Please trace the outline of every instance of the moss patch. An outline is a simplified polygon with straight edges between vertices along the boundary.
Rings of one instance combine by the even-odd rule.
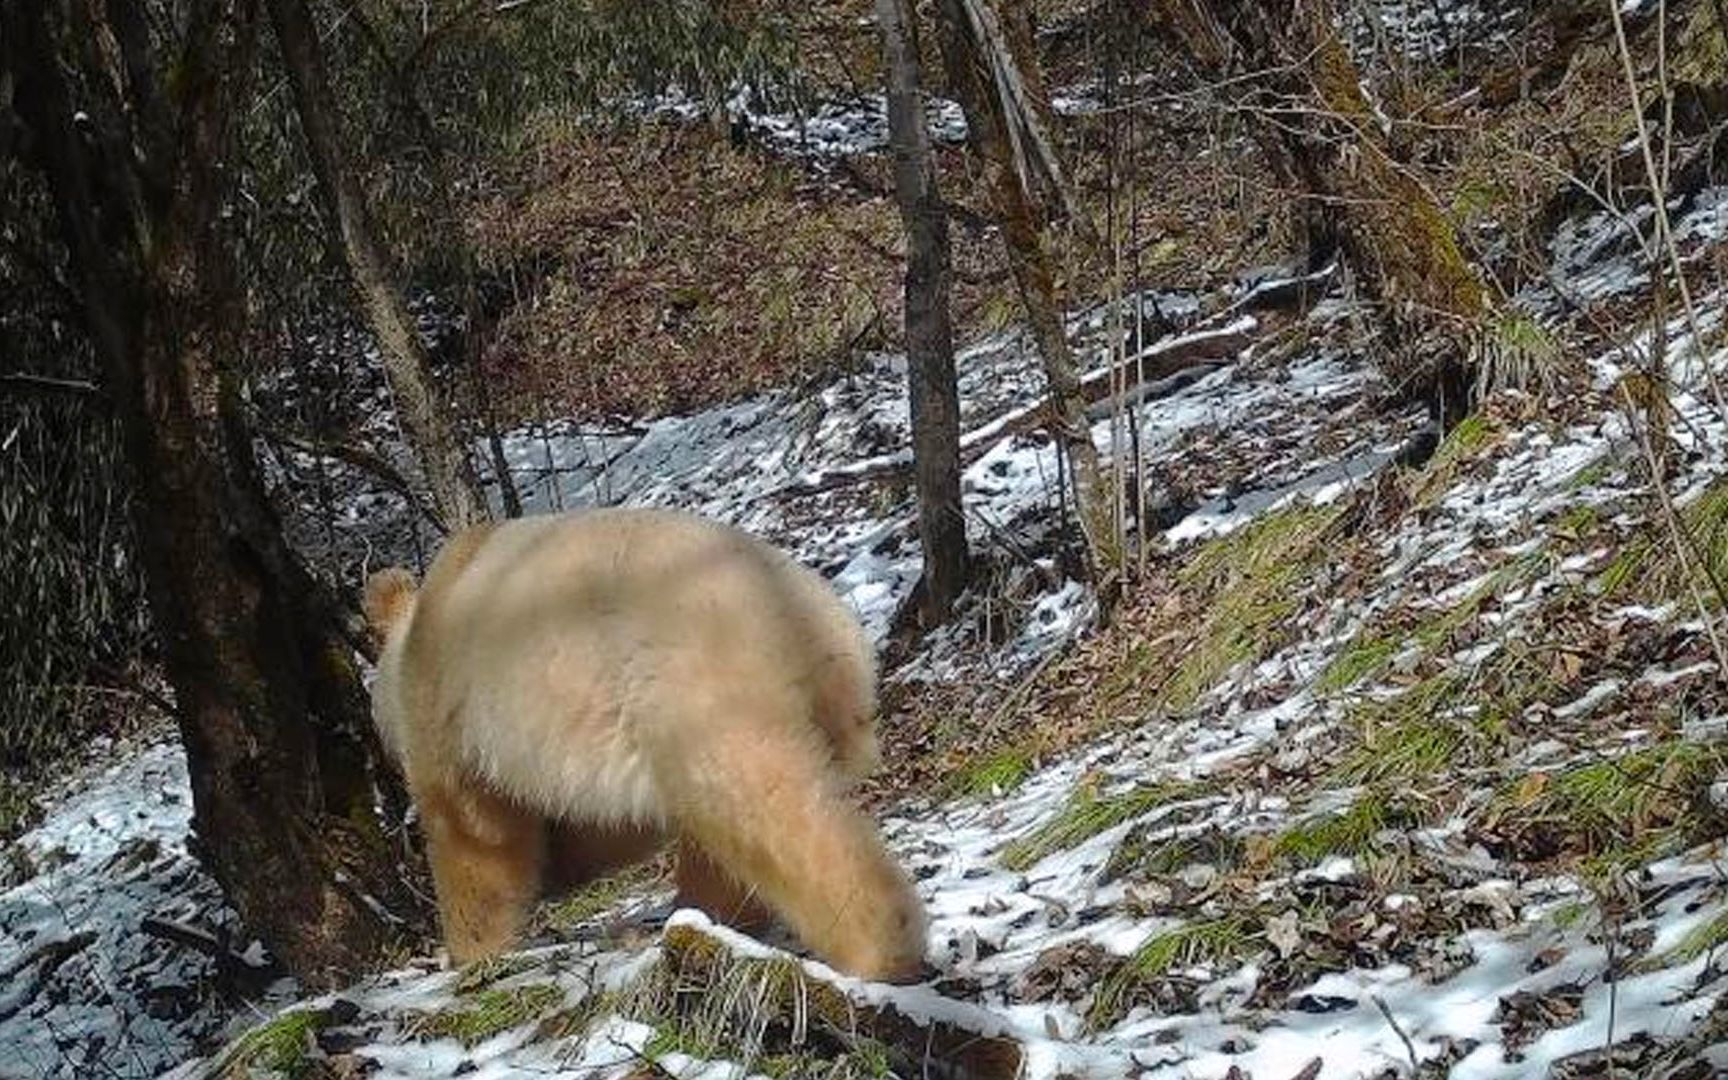
[[[928,1061],[944,1062],[958,1075],[1010,1078],[1024,1070],[1024,1050],[1015,1039],[964,1029],[944,1020],[920,1020],[860,999],[831,982],[808,974],[800,964],[788,958],[740,957],[697,927],[678,925],[666,930],[664,962],[643,982],[643,992],[626,1012],[656,1028],[651,1050],[663,1054],[676,1051],[736,1063],[743,1071],[824,1080],[863,1080],[891,1075],[920,1075]]]

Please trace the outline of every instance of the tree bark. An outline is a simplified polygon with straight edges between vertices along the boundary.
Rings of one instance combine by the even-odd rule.
[[[467,454],[436,392],[427,352],[401,294],[391,260],[377,236],[359,184],[343,149],[338,109],[331,92],[310,11],[304,0],[266,0],[319,184],[340,237],[340,246],[378,344],[386,373],[405,430],[418,455],[436,508],[446,528],[452,531],[488,518],[487,506]]]
[[[1362,87],[1361,77],[1337,30],[1333,5],[1327,0],[1277,0],[1271,4],[1238,0],[1158,0],[1155,9],[1161,29],[1191,58],[1201,76],[1215,83],[1234,78],[1250,89],[1257,139],[1280,180],[1298,191],[1297,222],[1308,243],[1311,268],[1341,252],[1368,296],[1377,301],[1400,341],[1400,378],[1456,390],[1458,370],[1469,352],[1459,344],[1478,340],[1491,311],[1489,295],[1469,264],[1443,209],[1414,172],[1398,160]],[[1442,403],[1441,413],[1454,412],[1466,403]]]
[[[917,26],[905,0],[875,0],[887,77],[887,101],[897,200],[907,238],[908,260],[905,278],[905,325],[915,482],[919,506],[919,532],[924,561],[924,617],[927,627],[946,622],[966,582],[968,563],[967,540],[961,498],[959,411],[950,302],[952,275],[949,224],[938,190],[921,90]]]
[[[1029,158],[1037,149],[1027,128],[1037,129],[1036,117],[1025,119],[1025,112],[1048,113],[1025,6],[1006,4],[1007,25],[999,35],[990,32],[995,20],[975,18],[972,9],[991,16],[985,0],[938,0],[939,37],[948,79],[965,112],[971,145],[982,162],[1015,280],[1043,366],[1050,400],[1049,426],[1070,466],[1079,520],[1094,573],[1106,572],[1117,563],[1112,499],[1090,433],[1080,392],[1078,370],[1066,333],[1049,234],[1049,214],[1042,188],[1061,189],[1058,171],[1048,166],[1036,173]]]
[[[35,162],[48,178],[84,315],[136,476],[137,540],[192,783],[196,850],[248,926],[288,969],[314,987],[349,979],[375,961],[397,932],[389,910],[410,911],[398,864],[375,815],[377,747],[357,671],[329,596],[291,554],[260,483],[232,372],[247,333],[243,283],[230,232],[236,183],[236,111],[246,101],[257,15],[248,0],[198,0],[186,11],[187,36],[176,56],[159,56],[125,21],[133,0],[96,0],[67,9],[38,0],[17,0],[0,14],[0,46],[23,91],[18,98]],[[96,40],[117,41],[128,63],[117,72],[108,51],[89,47]],[[167,71],[174,72],[173,107],[152,92]]]

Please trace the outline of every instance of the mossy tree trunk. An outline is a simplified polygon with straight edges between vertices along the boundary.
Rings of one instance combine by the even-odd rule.
[[[247,102],[257,15],[248,0],[197,0],[184,10],[185,38],[170,45],[155,36],[134,0],[99,0],[64,7],[49,0],[16,0],[0,13],[0,69],[16,79],[28,161],[46,175],[89,336],[102,362],[104,388],[118,416],[135,480],[136,533],[192,783],[196,849],[246,923],[287,968],[313,986],[350,978],[376,960],[396,930],[387,912],[408,910],[400,869],[374,813],[377,748],[351,649],[330,598],[288,549],[258,476],[233,370],[247,335],[243,278],[235,253],[238,111]]]
[[[947,621],[966,581],[969,555],[961,499],[959,412],[950,303],[952,273],[948,217],[938,192],[922,94],[917,26],[906,0],[875,0],[888,86],[887,99],[897,199],[907,238],[908,261],[905,279],[905,331],[920,539],[924,559],[923,592],[925,625],[933,626]]]
[[[393,263],[378,237],[358,179],[344,149],[339,112],[331,92],[312,17],[305,0],[266,0],[294,95],[301,126],[338,243],[377,343],[393,396],[409,441],[413,444],[442,523],[450,531],[484,520],[489,514],[466,450],[437,392],[427,351],[402,295]]]
[[[1311,270],[1341,254],[1365,292],[1379,304],[1398,338],[1399,358],[1392,375],[1455,398],[1442,403],[1442,412],[1455,416],[1466,403],[1456,399],[1460,373],[1491,314],[1489,295],[1465,257],[1448,216],[1414,170],[1395,157],[1376,111],[1364,93],[1359,72],[1340,35],[1330,0],[1199,0],[1156,0],[1154,10],[1160,28],[1209,81],[1245,87],[1258,141],[1279,180],[1297,194],[1298,231],[1306,237]]]
[[[971,146],[984,167],[995,214],[1046,377],[1050,412],[1047,423],[1069,465],[1078,515],[1094,573],[1106,573],[1116,565],[1114,505],[1091,437],[1075,359],[1067,337],[1050,233],[1052,202],[1061,202],[1060,178],[1035,171],[1038,139],[1026,127],[1048,131],[1048,107],[1026,5],[1005,3],[999,16],[984,0],[938,0],[939,42],[950,86],[966,115]]]

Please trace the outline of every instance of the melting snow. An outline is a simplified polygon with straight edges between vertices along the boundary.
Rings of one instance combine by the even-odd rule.
[[[1349,806],[1357,793],[1337,789],[1305,804],[1267,790],[1244,767],[1324,751],[1338,713],[1312,686],[1349,638],[1337,632],[1423,596],[1474,597],[1506,563],[1544,558],[1530,528],[1575,504],[1624,495],[1608,481],[1579,482],[1587,468],[1626,450],[1626,431],[1613,412],[1566,429],[1509,429],[1486,467],[1456,480],[1426,513],[1405,515],[1384,547],[1389,565],[1347,613],[1340,606],[1264,662],[1232,673],[1189,711],[1126,731],[1034,773],[1018,789],[990,799],[904,807],[883,823],[892,847],[915,874],[931,914],[929,955],[973,988],[963,1002],[932,987],[845,986],[904,1013],[1012,1035],[1027,1045],[1029,1075],[1286,1078],[1318,1058],[1320,1078],[1366,1078],[1452,1053],[1452,1077],[1538,1077],[1563,1058],[1644,1032],[1666,1037],[1691,1030],[1716,1005],[1728,981],[1712,956],[1671,952],[1728,910],[1719,855],[1707,848],[1645,868],[1643,877],[1661,896],[1606,935],[1593,921],[1554,915],[1579,892],[1570,880],[1521,881],[1487,852],[1465,846],[1461,824],[1411,834],[1411,850],[1450,878],[1431,893],[1396,893],[1379,907],[1401,919],[1443,902],[1489,914],[1443,941],[1446,962],[1347,963],[1282,991],[1270,990],[1276,958],[1178,965],[1171,974],[1194,989],[1193,1008],[1136,1007],[1091,1026],[1098,985],[1045,1000],[1023,984],[1038,959],[1065,945],[1122,957],[1187,923],[1137,883],[1110,879],[1109,859],[1129,835],[1164,841],[1226,835],[1244,843]],[[8,1014],[0,997],[0,1039],[30,1075],[151,1074],[195,1051],[220,1022],[203,998],[211,961],[136,931],[144,913],[227,927],[218,894],[185,852],[190,809],[179,751],[164,744],[93,777],[19,844],[36,872],[0,896],[0,967],[14,983],[49,943],[95,935],[48,975],[66,990]],[[800,486],[906,445],[903,359],[879,356],[858,372],[810,394],[775,393],[625,432],[589,433],[567,424],[541,424],[507,434],[504,451],[531,511],[626,502],[694,508],[769,536],[830,576],[880,638],[920,572],[910,504],[878,505],[870,488]],[[1360,408],[1372,376],[1323,342],[1308,353],[1270,368],[1249,352],[1132,407],[1146,459],[1197,472],[1231,455],[1252,457],[1239,483],[1203,496],[1164,536],[1183,541],[1226,531],[1295,499],[1335,499],[1386,465],[1406,424]],[[587,1039],[560,1047],[516,1029],[469,1048],[406,1031],[412,1014],[451,1003],[451,974],[410,968],[345,991],[370,1025],[352,1052],[378,1062],[381,1077],[435,1074],[621,1076],[640,1064],[654,1032],[626,1017],[603,1017]],[[1058,497],[1053,451],[1045,441],[988,426],[1036,393],[1035,369],[1019,337],[1004,334],[960,356],[967,424],[983,452],[965,471],[966,514],[999,534],[1038,538]],[[1004,863],[1004,847],[1053,819],[1078,789],[1117,792],[1162,781],[1206,781],[1195,796],[1164,803],[1016,870]],[[569,1005],[625,983],[655,959],[656,948],[574,943],[526,953],[520,979],[552,980]],[[1094,616],[1091,596],[1042,564],[1046,582],[993,662],[1021,664],[1082,630]],[[1572,287],[1622,290],[1637,280],[1615,226],[1583,222],[1555,242]],[[1343,857],[1260,885],[1257,902],[1300,917],[1303,897],[1359,888],[1370,868]],[[1508,627],[1579,567],[1552,566],[1505,590],[1483,622]],[[1507,1001],[1574,987],[1576,1005],[1514,1047]],[[1676,393],[1679,414],[1721,446],[1722,425],[1695,384]],[[1614,939],[1648,935],[1644,955],[1668,960],[1606,978]],[[658,1063],[680,1076],[738,1076],[739,1067],[668,1053]],[[1636,685],[1604,680],[1553,715],[1582,716]],[[1719,226],[1721,200],[1702,201],[1687,220],[1698,234]],[[1622,618],[1669,622],[1674,611],[1624,608]],[[1215,873],[1200,863],[1177,876],[1203,890]],[[1645,686],[1686,678],[1695,668],[1646,673]],[[1309,316],[1321,330],[1343,314],[1335,304]],[[740,951],[764,954],[768,947],[721,931]],[[1719,737],[1720,730],[1693,720],[1688,737]],[[1109,420],[1092,428],[1096,443],[1111,448]],[[1479,664],[1492,650],[1453,658]]]

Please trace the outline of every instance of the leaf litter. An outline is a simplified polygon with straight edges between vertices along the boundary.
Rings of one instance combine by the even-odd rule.
[[[1344,523],[1311,556],[1282,557],[1267,604],[1196,634],[1182,657],[1222,634],[1227,647],[1192,664],[1178,694],[1155,664],[1116,686],[1107,717],[1065,750],[1014,764],[955,802],[913,797],[891,804],[883,825],[932,912],[928,951],[941,974],[930,986],[856,988],[904,1013],[1009,1034],[1026,1046],[1029,1076],[1311,1077],[1599,1075],[1603,1069],[1728,1068],[1722,1006],[1728,897],[1719,849],[1725,768],[1722,689],[1697,612],[1684,595],[1622,595],[1603,565],[1649,510],[1629,428],[1610,395],[1626,362],[1617,349],[1591,360],[1592,387],[1560,414],[1537,416],[1513,393],[1488,404],[1493,435],[1414,477],[1389,465],[1420,419],[1371,404],[1381,390],[1369,368],[1344,347],[1348,307],[1333,301],[1310,312],[1305,343],[1282,351],[1256,348],[1135,409],[1146,452],[1182,491],[1159,552],[1169,581],[1240,591],[1261,581],[1257,542],[1284,514]],[[186,849],[191,822],[183,761],[161,743],[85,780],[18,844],[24,878],[0,896],[0,968],[54,989],[0,1005],[0,1038],[28,1075],[149,1075],[210,1050],[217,1032],[259,1027],[293,992],[278,982],[237,1017],[214,991],[216,961],[138,933],[143,916],[166,913],[225,929],[233,919]],[[800,478],[905,444],[904,360],[887,355],[815,393],[775,393],[609,435],[544,424],[505,435],[505,450],[533,510],[623,502],[689,507],[760,531],[829,574],[879,640],[886,640],[920,570],[909,499],[862,484],[788,495]],[[648,1060],[675,1076],[745,1076],[752,1063],[674,1037],[667,1018],[631,1016],[628,989],[661,959],[652,933],[606,933],[530,950],[478,998],[428,960],[304,1003],[284,1043],[308,1060],[365,1067],[375,1075],[628,1075]],[[951,634],[901,667],[914,682],[1016,676],[1070,681],[1071,704],[1097,691],[1040,660],[1086,631],[1097,607],[1056,568],[1054,451],[1037,437],[1006,435],[966,471],[966,511],[1033,555],[1018,621],[988,637]],[[962,359],[972,427],[1037,393],[1025,342],[1009,333],[969,349]],[[1699,449],[1728,437],[1700,377],[1728,360],[1669,326],[1674,354],[1691,358],[1672,405]],[[1722,472],[1709,454],[1688,453],[1670,479],[1683,509],[1706,499]],[[776,947],[728,937],[738,949],[783,957]],[[1050,708],[1048,681],[1025,707]],[[183,1064],[187,1076],[233,1058]],[[623,903],[664,902],[652,888]],[[1636,274],[1598,287],[1635,289]]]

